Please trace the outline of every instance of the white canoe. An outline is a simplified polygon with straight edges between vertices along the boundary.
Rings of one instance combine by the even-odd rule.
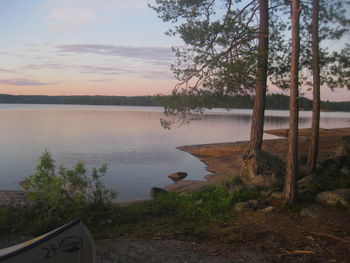
[[[96,263],[96,257],[94,241],[89,231],[79,218],[65,225],[50,232],[28,241],[8,248],[0,249],[0,262],[11,263],[39,263],[43,262],[54,263],[81,263],[79,262],[88,263]]]

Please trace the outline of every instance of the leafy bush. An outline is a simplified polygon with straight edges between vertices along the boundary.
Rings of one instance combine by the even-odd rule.
[[[105,187],[100,180],[105,174],[107,170],[107,165],[103,165],[99,168],[94,168],[90,176],[87,175],[84,163],[78,162],[72,170],[61,166],[56,169],[55,162],[48,151],[44,151],[39,158],[35,173],[27,177],[24,182],[23,187],[25,190],[27,198],[39,207],[44,215],[44,220],[51,220],[54,214],[61,217],[65,215],[73,215],[77,216],[82,209],[88,205],[95,204],[99,205],[110,204],[113,199],[116,198],[116,192]]]

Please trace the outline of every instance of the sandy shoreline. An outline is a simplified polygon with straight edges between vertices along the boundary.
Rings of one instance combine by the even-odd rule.
[[[249,141],[242,141],[238,142],[232,142],[181,146],[176,148],[193,155],[206,164],[206,170],[212,173],[204,177],[208,181],[190,181],[184,180],[163,188],[169,191],[180,192],[185,192],[200,188],[205,185],[212,184],[219,184],[232,178],[232,175],[237,174],[241,165],[242,158],[246,153],[248,149]],[[344,128],[324,129],[320,128],[319,160],[325,160],[329,158],[344,145],[344,137],[350,136],[350,128],[346,127]],[[276,156],[285,162],[288,144],[287,138],[288,134],[288,129],[276,129],[274,130],[267,130],[264,132],[285,138],[264,140],[262,149]],[[309,140],[308,136],[311,132],[311,129],[299,129],[299,158],[305,157],[307,153],[309,145]]]

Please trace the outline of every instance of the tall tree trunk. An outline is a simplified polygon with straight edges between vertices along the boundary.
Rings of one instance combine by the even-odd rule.
[[[290,94],[290,116],[289,125],[288,148],[288,152],[286,172],[284,190],[284,198],[291,203],[294,203],[296,200],[297,186],[296,181],[297,172],[298,132],[298,103],[299,69],[299,55],[300,43],[299,28],[300,6],[300,0],[292,0],[291,18],[292,38],[291,63],[291,71]]]
[[[268,4],[268,0],[259,0],[259,10],[260,16],[259,33],[258,54],[257,73],[257,77],[255,91],[255,95],[252,120],[250,137],[250,141],[249,150],[261,150],[263,139],[264,116],[267,80],[268,56],[269,32],[269,21]]]
[[[319,0],[313,0],[312,5],[312,23],[311,27],[312,41],[312,63],[313,85],[313,97],[312,120],[312,129],[310,141],[310,146],[307,160],[307,168],[309,172],[313,172],[316,170],[316,166],[318,154],[319,140],[319,133],[320,111],[320,77],[319,54],[319,36],[318,32],[319,28]]]

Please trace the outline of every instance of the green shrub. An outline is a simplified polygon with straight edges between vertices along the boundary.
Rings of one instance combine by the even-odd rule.
[[[243,190],[234,192],[230,192],[226,187],[219,187],[211,186],[202,192],[198,192],[186,195],[181,195],[174,193],[168,193],[157,197],[154,201],[154,206],[153,213],[163,217],[165,215],[178,217],[184,220],[198,220],[219,221],[223,220],[229,216],[229,212],[235,203],[252,199],[258,197],[258,192],[253,190]]]
[[[53,220],[53,217],[75,216],[79,216],[79,212],[85,207],[90,204],[95,204],[100,205],[109,204],[116,196],[116,192],[105,187],[100,180],[107,170],[107,165],[103,165],[99,168],[94,168],[90,176],[87,175],[84,163],[78,162],[72,170],[61,166],[56,169],[55,162],[48,151],[44,151],[39,158],[35,173],[27,177],[24,182],[23,187],[25,190],[28,200],[34,202],[44,215],[44,220]]]

